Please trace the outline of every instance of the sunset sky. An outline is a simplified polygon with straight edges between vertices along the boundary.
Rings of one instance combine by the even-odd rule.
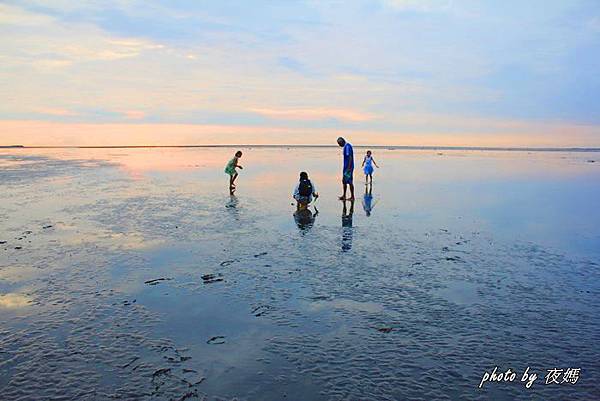
[[[284,143],[333,144],[340,134],[358,144],[493,146],[600,146],[600,1],[531,1],[385,0],[357,1],[111,1],[26,0],[0,2],[0,145],[92,145]]]

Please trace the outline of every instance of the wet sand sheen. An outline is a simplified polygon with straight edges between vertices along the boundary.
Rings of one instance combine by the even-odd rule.
[[[223,167],[233,149],[196,149],[76,150],[9,150],[0,155],[4,203],[0,216],[0,390],[6,400],[63,397],[67,399],[200,399],[204,396],[254,400],[433,399],[514,399],[533,395],[546,399],[590,399],[596,394],[600,343],[599,214],[593,201],[600,196],[598,163],[587,163],[595,154],[565,153],[539,154],[488,152],[376,151],[375,156],[382,168],[374,173],[374,206],[368,218],[362,206],[362,187],[350,217],[337,200],[340,156],[337,149],[246,150],[236,198],[228,195]],[[551,367],[582,367],[583,373],[577,385],[552,387],[537,383],[531,391],[511,383],[476,389],[483,372],[495,366],[536,369],[539,373]],[[322,193],[318,215],[310,225],[297,225],[289,201],[298,171],[307,169]]]

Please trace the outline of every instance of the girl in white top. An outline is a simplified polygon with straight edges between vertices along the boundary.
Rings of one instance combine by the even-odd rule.
[[[379,168],[379,167],[375,161],[372,156],[372,151],[368,150],[365,157],[364,157],[362,165],[363,166],[363,170],[365,175],[366,183],[367,185],[369,182],[369,177],[372,185],[372,175],[374,170],[373,165],[375,165],[375,167]]]

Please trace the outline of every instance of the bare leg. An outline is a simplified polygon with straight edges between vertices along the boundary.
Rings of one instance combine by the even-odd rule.
[[[234,183],[237,176],[237,174],[233,174],[235,175],[230,176],[230,183],[229,187],[230,195],[234,195],[233,194],[235,190],[235,183]]]
[[[343,195],[340,197],[338,198],[341,200],[345,200],[346,198],[347,188],[347,184],[345,183],[343,183]]]
[[[354,196],[354,187],[353,183],[350,183],[349,186],[350,186],[351,196],[349,199],[349,200],[354,201],[355,197]],[[346,190],[345,192],[344,190],[344,196],[345,194]]]

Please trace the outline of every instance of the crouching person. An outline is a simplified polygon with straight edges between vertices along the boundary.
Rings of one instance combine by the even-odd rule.
[[[295,188],[293,196],[297,203],[297,210],[306,209],[311,202],[319,196],[315,186],[311,181],[308,176],[307,172],[301,172],[299,181]]]

